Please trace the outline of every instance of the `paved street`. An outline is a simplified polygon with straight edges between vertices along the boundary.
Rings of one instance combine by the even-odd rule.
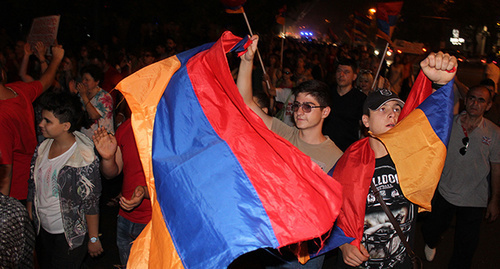
[[[483,269],[488,269],[499,268],[500,260],[500,220],[495,221],[497,222],[491,223],[483,222],[481,228],[479,246],[474,257],[472,268]],[[453,246],[454,229],[453,225],[443,236],[443,238],[440,244],[437,248],[436,256],[433,262],[429,262],[425,261],[425,256],[423,251],[424,245],[422,236],[420,230],[421,222],[419,222],[415,246],[415,250],[418,255],[424,259],[424,268],[429,269],[436,269],[447,268],[450,257],[451,258]]]

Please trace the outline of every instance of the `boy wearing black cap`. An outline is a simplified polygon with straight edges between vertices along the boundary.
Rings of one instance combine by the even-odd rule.
[[[344,186],[344,190],[350,190],[349,195],[344,193],[343,211],[338,219],[337,224],[347,236],[355,238],[350,244],[340,245],[339,268],[348,268],[353,265],[361,268],[412,268],[412,262],[408,255],[406,247],[401,240],[378,200],[369,186],[374,185],[396,220],[405,236],[411,244],[413,240],[413,232],[418,206],[407,199],[401,189],[395,165],[385,145],[379,137],[396,126],[404,103],[395,92],[386,89],[370,93],[364,103],[363,110],[362,123],[369,131],[369,136],[353,144],[338,161],[333,176]],[[450,87],[456,70],[456,59],[445,53],[432,54],[421,63],[423,74],[435,85]],[[416,162],[416,166],[425,164]]]
[[[382,264],[384,268],[391,267],[391,264],[402,263],[406,266],[411,266],[411,261],[405,258],[404,246],[400,243],[400,239],[396,234],[379,203],[370,188],[366,201],[365,226],[361,246],[361,254],[369,259],[364,263],[368,267]],[[416,206],[404,197],[399,184],[396,167],[385,147],[379,140],[372,136],[368,138],[370,147],[375,152],[375,166],[372,180],[381,192],[386,203],[400,224],[405,235],[409,237],[416,217]],[[385,133],[396,125],[404,103],[397,94],[387,89],[383,89],[369,94],[364,104],[363,109],[362,123],[369,131],[374,136]],[[344,253],[350,245],[342,245],[341,249]]]

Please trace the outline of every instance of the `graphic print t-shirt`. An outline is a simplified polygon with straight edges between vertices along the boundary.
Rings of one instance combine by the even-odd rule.
[[[363,264],[365,268],[404,268],[411,263],[405,251],[405,248],[387,216],[370,188],[367,198],[367,203],[365,217],[364,231],[362,243],[366,248],[370,255],[370,259]],[[394,164],[389,155],[376,159],[374,174],[372,180],[397,221],[398,221],[403,232],[411,243],[412,228],[416,218],[415,206],[404,197],[399,184],[397,172]]]
[[[57,180],[59,172],[74,153],[77,146],[76,141],[72,146],[72,147],[62,154],[54,158],[50,159],[48,158],[49,150],[46,150],[39,165],[38,170],[36,187],[37,189],[36,193],[38,202],[36,206],[41,225],[46,231],[52,234],[59,234],[64,232],[64,230],[60,205],[59,192],[59,188]],[[49,149],[53,142],[54,141],[50,141]]]

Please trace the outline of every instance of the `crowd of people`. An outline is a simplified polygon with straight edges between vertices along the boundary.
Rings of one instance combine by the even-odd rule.
[[[412,239],[418,206],[407,199],[399,184],[396,166],[383,143],[376,137],[389,131],[396,125],[405,101],[420,69],[432,83],[434,90],[450,86],[455,93],[455,116],[444,169],[432,205],[433,210],[423,228],[426,259],[433,260],[441,233],[449,226],[455,213],[457,217],[454,255],[450,263],[453,268],[469,268],[478,240],[480,223],[485,216],[493,222],[500,212],[500,107],[498,95],[499,66],[490,66],[481,85],[469,88],[456,78],[457,61],[454,57],[441,53],[420,56],[398,54],[389,66],[373,53],[374,48],[366,45],[327,45],[287,39],[283,48],[279,38],[253,36],[251,46],[241,60],[228,56],[230,67],[245,103],[262,119],[268,128],[289,141],[340,182],[362,180],[333,167],[356,155],[353,148],[360,147],[370,151],[374,166],[368,178],[393,178],[376,186],[403,228],[404,234]],[[21,202],[28,210],[16,217],[27,240],[2,241],[2,249],[13,249],[17,255],[0,254],[1,267],[14,267],[21,264],[29,268],[35,263],[41,268],[80,268],[86,255],[99,256],[104,250],[99,238],[99,210],[101,193],[115,191],[120,193],[116,200],[120,207],[116,241],[122,266],[126,266],[132,242],[151,219],[151,204],[130,121],[131,115],[123,96],[114,89],[119,81],[136,71],[178,53],[174,39],[168,39],[136,53],[123,49],[112,51],[96,42],[83,43],[76,53],[56,44],[48,49],[43,43],[30,44],[23,40],[2,49],[0,55],[1,80],[0,85],[0,189],[2,202],[9,196]],[[393,229],[387,228],[390,224],[374,195],[375,190],[366,185],[366,200],[361,201],[365,223],[363,234],[352,235],[354,242],[340,246],[338,268],[361,266],[365,268],[410,268],[411,264],[406,247]],[[280,258],[284,253],[272,253],[284,264],[279,268],[321,268],[324,256],[312,259],[303,266],[296,261]],[[116,186],[106,184],[106,180],[120,176],[124,178],[119,190],[105,190]],[[253,59],[258,43],[262,54],[264,69]],[[2,207],[15,207],[22,212],[15,201],[2,203]],[[35,248],[37,260],[31,254]]]

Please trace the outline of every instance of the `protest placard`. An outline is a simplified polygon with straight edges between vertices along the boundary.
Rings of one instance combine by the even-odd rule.
[[[39,41],[43,42],[47,48],[54,44],[57,38],[58,28],[59,27],[60,15],[52,15],[54,16],[39,17],[34,19],[31,28],[30,32],[27,39],[27,43],[34,44]]]

